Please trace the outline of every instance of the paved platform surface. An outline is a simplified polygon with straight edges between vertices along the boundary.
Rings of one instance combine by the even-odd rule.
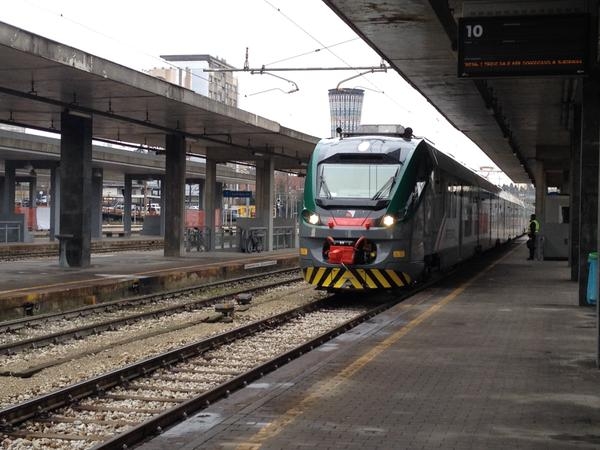
[[[569,280],[570,271],[565,261],[526,261],[527,249],[520,244],[484,272],[460,284],[429,289],[266,376],[139,447],[144,450],[241,449],[600,449],[600,372],[595,365],[595,309],[578,307],[577,284]]]
[[[270,252],[250,253],[220,251],[210,252],[189,252],[180,257],[164,257],[164,250],[115,252],[92,254],[90,268],[63,268],[59,266],[58,257],[46,257],[34,259],[0,262],[0,320],[14,319],[23,316],[23,305],[30,302],[34,305],[36,314],[55,311],[113,299],[119,296],[150,293],[159,290],[173,289],[203,282],[208,282],[297,265],[298,249],[283,249]]]

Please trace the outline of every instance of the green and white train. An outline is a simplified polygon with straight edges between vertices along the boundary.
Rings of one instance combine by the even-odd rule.
[[[520,201],[433,147],[427,140],[413,137],[411,129],[398,126],[365,126],[366,130],[351,136],[321,140],[316,146],[307,169],[304,194],[304,207],[300,221],[300,263],[306,281],[320,288],[331,290],[390,289],[406,286],[428,275],[431,270],[449,267],[478,253],[524,234],[531,210]]]

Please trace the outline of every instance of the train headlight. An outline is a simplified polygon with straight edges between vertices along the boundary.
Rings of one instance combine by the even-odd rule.
[[[308,210],[304,210],[302,213],[302,216],[305,221],[313,225],[316,225],[320,223],[320,219],[319,215],[315,213]]]
[[[392,226],[395,222],[395,218],[393,216],[389,215],[385,215],[382,219],[382,224],[387,227],[388,227]]]

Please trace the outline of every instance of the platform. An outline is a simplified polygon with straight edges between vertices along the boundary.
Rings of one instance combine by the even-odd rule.
[[[595,309],[578,306],[578,284],[569,280],[570,272],[565,261],[526,261],[527,248],[521,243],[483,272],[453,286],[443,286],[427,290],[249,385],[141,446],[142,450],[251,449],[527,449],[600,449],[600,372],[595,366]]]
[[[41,314],[107,301],[125,296],[140,295],[168,289],[173,289],[278,269],[298,266],[298,249],[283,249],[270,252],[248,253],[223,251],[186,253],[180,257],[165,257],[163,250],[118,252],[92,254],[90,268],[60,268],[58,256],[5,262],[0,262],[0,321],[23,317],[26,309]]]

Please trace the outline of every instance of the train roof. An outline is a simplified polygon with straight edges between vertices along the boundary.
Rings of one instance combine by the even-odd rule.
[[[398,133],[388,133],[366,134],[358,133],[342,137],[326,138],[319,141],[315,150],[316,163],[332,157],[337,153],[361,153],[356,145],[356,141],[375,140],[391,144],[374,147],[370,147],[362,153],[391,153],[401,150],[404,157],[409,157],[414,154],[413,150],[422,149],[429,152],[435,164],[442,169],[489,192],[493,192],[502,198],[513,203],[523,205],[522,201],[515,196],[503,190],[498,186],[492,183],[450,156],[434,147],[432,143],[425,138],[417,137],[400,137]]]

